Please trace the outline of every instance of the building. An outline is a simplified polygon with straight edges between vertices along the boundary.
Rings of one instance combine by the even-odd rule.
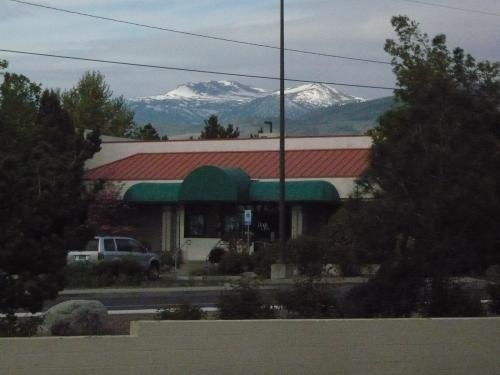
[[[123,199],[135,206],[140,223],[137,237],[147,241],[154,250],[171,251],[181,247],[186,260],[205,260],[211,249],[228,236],[240,235],[244,238],[250,232],[252,245],[278,239],[279,153],[279,140],[275,138],[253,139],[168,141],[146,142],[103,142],[101,149],[87,165],[86,179],[90,181],[102,179],[121,183],[123,187]],[[367,166],[371,138],[364,136],[343,136],[339,137],[295,137],[286,139],[286,165],[287,237],[294,238],[302,234],[314,235],[339,205],[353,191],[355,180]],[[243,210],[252,210],[252,224],[248,227],[243,224]]]

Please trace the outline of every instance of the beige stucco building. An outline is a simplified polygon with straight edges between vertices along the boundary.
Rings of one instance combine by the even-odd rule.
[[[136,207],[137,237],[150,244],[154,250],[169,251],[181,248],[186,260],[205,260],[210,250],[230,234],[240,233],[244,238],[249,230],[253,248],[278,238],[278,160],[279,140],[275,138],[251,139],[168,141],[103,142],[100,151],[87,164],[86,180],[104,180],[121,183],[123,199]],[[352,193],[356,180],[366,167],[372,138],[365,136],[343,136],[339,137],[295,137],[286,139],[286,172],[287,236],[293,238],[303,234],[314,234],[341,202]],[[252,221],[250,227],[243,224],[243,214],[244,210],[252,210]]]

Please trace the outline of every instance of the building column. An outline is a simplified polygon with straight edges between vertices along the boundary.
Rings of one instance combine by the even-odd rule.
[[[162,211],[162,251],[169,252],[173,250],[172,245],[172,240],[171,236],[173,232],[172,224],[173,220],[172,215],[172,206],[163,206]]]
[[[303,234],[303,219],[304,221],[303,212],[303,207],[299,205],[293,205],[291,208],[291,238],[294,239],[298,237]]]

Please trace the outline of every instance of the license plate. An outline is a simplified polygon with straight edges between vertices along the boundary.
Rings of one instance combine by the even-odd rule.
[[[76,255],[75,258],[76,261],[88,261],[89,257],[90,256],[84,255]]]

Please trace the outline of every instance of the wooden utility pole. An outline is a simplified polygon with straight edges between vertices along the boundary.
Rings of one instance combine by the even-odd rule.
[[[285,248],[286,244],[286,227],[285,223],[286,219],[285,188],[285,93],[284,48],[284,0],[280,0],[280,82],[280,130],[279,153],[279,229],[280,239],[279,243],[280,251],[280,263],[284,264],[286,260]]]

